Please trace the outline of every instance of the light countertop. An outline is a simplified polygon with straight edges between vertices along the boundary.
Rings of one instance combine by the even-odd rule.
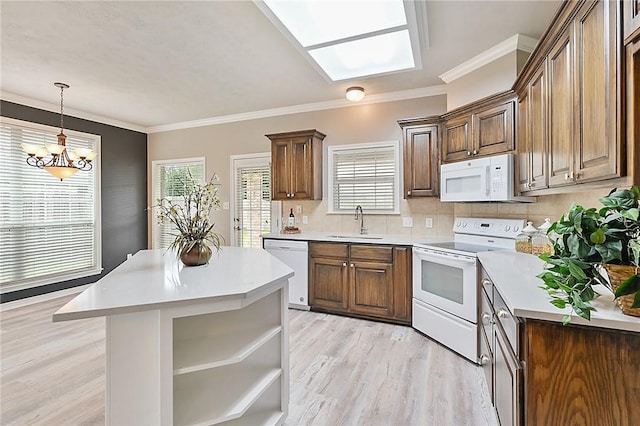
[[[443,241],[450,241],[454,237],[444,238],[421,236],[382,234],[366,234],[362,235],[355,233],[327,232],[303,232],[296,234],[270,233],[262,235],[262,239],[276,239],[287,240],[308,241],[331,242],[358,243],[377,244],[400,245],[406,245],[410,246],[419,243],[429,243]]]
[[[293,270],[262,249],[231,247],[224,246],[218,254],[214,253],[208,265],[192,267],[186,267],[176,258],[175,253],[162,250],[144,250],[137,253],[57,311],[53,317],[53,322],[142,311],[198,303],[205,303],[223,300],[242,300],[250,297],[257,292],[264,291],[269,287],[280,285],[282,280],[293,276]]]
[[[570,308],[558,309],[550,303],[550,298],[544,290],[539,287],[544,283],[536,276],[543,271],[544,262],[536,256],[522,253],[503,251],[491,251],[478,254],[479,260],[513,315],[518,317],[561,322],[563,316],[570,313]],[[640,332],[640,317],[624,315],[620,309],[613,300],[613,294],[603,286],[596,286],[596,290],[602,295],[591,302],[596,309],[591,314],[591,321],[587,321],[573,314],[571,318],[571,324],[576,324]]]

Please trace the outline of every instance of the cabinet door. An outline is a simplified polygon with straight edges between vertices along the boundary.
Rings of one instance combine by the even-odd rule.
[[[438,166],[438,126],[432,125],[428,126],[407,127],[404,131],[404,192],[405,198],[432,196],[437,196],[439,191]]]
[[[549,187],[572,184],[573,180],[570,176],[573,166],[573,102],[572,79],[572,27],[571,25],[558,41],[548,57],[548,66],[549,84],[548,97],[549,119]]]
[[[514,149],[514,125],[513,121],[514,109],[514,102],[510,101],[503,104],[473,114],[473,142],[474,150],[471,152],[475,155],[491,155],[511,151]]]
[[[516,119],[517,127],[516,125],[517,152],[517,161],[516,182],[520,192],[527,192],[530,188],[531,151],[529,139],[529,109],[528,104],[529,102],[528,91],[518,98],[517,107]]]
[[[617,119],[618,105],[616,92],[617,84],[616,44],[617,40],[616,9],[620,3],[616,1],[587,2],[580,10],[575,21],[575,85],[574,89],[575,109],[578,113],[574,123],[576,142],[574,150],[574,175],[577,182],[609,178],[620,176],[621,153]]]
[[[289,164],[291,155],[290,150],[290,140],[280,140],[272,142],[272,165],[271,169],[272,173],[272,200],[285,200],[289,198],[291,177]]]
[[[624,38],[625,42],[629,42],[633,37],[640,35],[640,0],[623,0],[623,11],[624,33]]]
[[[311,148],[311,139],[307,137],[294,138],[291,142],[291,193],[295,199],[313,199],[313,188],[312,184],[313,180],[313,166]]]
[[[545,61],[535,73],[529,86],[529,132],[528,139],[531,152],[530,168],[531,186],[531,190],[546,188],[548,183],[547,178],[547,140],[546,125],[547,121],[546,116],[547,111],[545,98],[546,94]]]
[[[396,319],[410,326],[412,317],[412,251],[411,247],[394,247],[393,252],[393,314]]]
[[[443,162],[450,162],[462,160],[468,158],[472,155],[471,142],[470,116],[463,116],[450,119],[443,124],[443,140],[442,147],[443,151],[442,156]]]
[[[520,409],[520,404],[522,381],[522,371],[518,361],[514,358],[511,347],[498,326],[494,326],[495,347],[494,360],[494,404],[499,421],[502,426],[512,425],[516,426],[522,424],[522,413]]]
[[[348,266],[346,259],[311,257],[309,267],[309,302],[311,307],[323,308],[340,311],[346,311],[348,307],[348,291],[347,280]]]
[[[393,290],[392,265],[387,263],[352,260],[350,263],[350,269],[349,310],[353,312],[381,317],[393,317]]]
[[[627,70],[626,75],[627,79],[626,96],[626,116],[627,130],[626,135],[627,157],[627,172],[632,178],[633,185],[640,185],[640,38],[634,42],[628,45],[626,49],[627,61],[626,60]]]

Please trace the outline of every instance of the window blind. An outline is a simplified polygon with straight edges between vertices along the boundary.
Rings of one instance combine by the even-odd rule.
[[[386,145],[373,147],[362,147],[350,149],[334,149],[331,154],[332,166],[332,177],[331,196],[334,212],[352,212],[358,204],[368,211],[392,212],[396,210],[397,196],[397,145]]]
[[[4,119],[0,124],[0,162],[2,166],[0,174],[0,287],[3,292],[46,284],[98,273],[101,266],[99,255],[99,202],[100,194],[97,182],[97,160],[92,171],[81,171],[63,181],[58,180],[44,170],[26,165],[26,154],[22,151],[21,143],[41,145],[48,143],[57,144],[57,128]],[[99,152],[99,136],[67,131],[67,146],[71,148],[88,148]]]
[[[168,198],[173,202],[180,205],[184,205],[183,195],[187,187],[187,183],[190,182],[189,172],[196,182],[204,183],[205,166],[204,159],[191,159],[189,160],[171,160],[153,163],[153,201],[155,206],[159,198]],[[158,223],[157,217],[157,211],[155,207],[153,210],[154,216],[153,221],[154,248],[167,249],[174,239],[177,234],[176,226],[168,222],[166,223]]]
[[[269,165],[262,166],[241,166],[236,168],[236,197],[234,225],[234,232],[236,232],[236,244],[243,247],[261,247],[260,235],[271,232],[271,174]]]

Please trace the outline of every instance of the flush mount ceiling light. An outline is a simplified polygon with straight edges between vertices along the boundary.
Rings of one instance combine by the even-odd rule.
[[[373,1],[306,1],[256,0],[256,4],[267,16],[318,69],[331,80],[335,81],[407,70],[421,68],[420,47],[417,15],[423,16],[427,13],[418,2],[405,2],[401,0]],[[424,27],[427,18],[422,18]]]
[[[346,97],[349,101],[356,102],[361,101],[365,96],[364,89],[361,87],[353,86],[355,87],[349,87],[346,91]]]
[[[91,162],[96,158],[97,153],[87,148],[79,148],[72,152],[67,149],[66,144],[66,135],[64,134],[63,95],[64,89],[68,89],[70,86],[64,83],[57,82],[53,84],[60,89],[60,132],[57,136],[58,144],[48,143],[45,147],[37,145],[25,143],[21,144],[22,148],[28,155],[26,161],[28,165],[46,170],[53,176],[62,180],[70,177],[80,170],[85,171],[91,170],[92,166]],[[52,154],[50,159],[44,159],[48,154]]]

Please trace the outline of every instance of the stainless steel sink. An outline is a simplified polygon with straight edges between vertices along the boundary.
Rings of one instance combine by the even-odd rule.
[[[334,234],[332,235],[328,235],[328,238],[349,239],[353,240],[362,239],[378,240],[383,238],[379,236],[357,235]]]

